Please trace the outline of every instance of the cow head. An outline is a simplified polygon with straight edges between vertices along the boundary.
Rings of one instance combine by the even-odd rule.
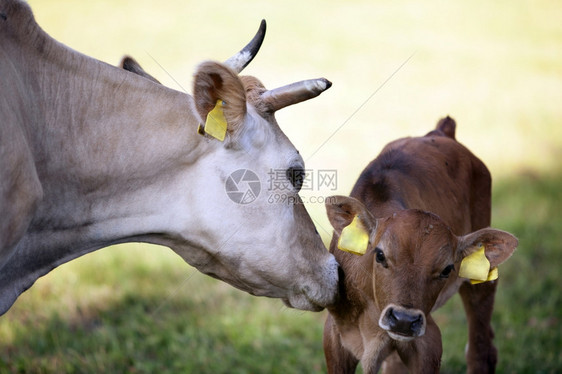
[[[319,310],[334,301],[338,282],[337,262],[326,249],[298,194],[304,173],[304,162],[298,151],[281,130],[275,119],[275,112],[282,108],[317,96],[332,85],[325,79],[308,80],[269,91],[254,77],[237,75],[255,55],[265,32],[263,21],[257,35],[244,49],[224,63],[209,61],[201,63],[194,74],[193,107],[200,125],[192,130],[200,140],[195,150],[198,154],[197,163],[186,167],[185,178],[190,190],[185,192],[190,217],[181,217],[180,237],[187,244],[184,250],[176,250],[181,256],[204,273],[216,277],[252,294],[283,299],[288,306],[308,310]]]
[[[340,239],[346,239],[343,235],[350,235],[343,231],[353,223],[358,231],[365,230],[365,240],[356,240],[355,243],[364,243],[365,248],[343,248],[365,253],[356,261],[365,274],[372,275],[372,296],[380,314],[377,318],[379,327],[386,331],[391,338],[402,341],[407,341],[424,335],[427,325],[427,319],[440,293],[451,278],[456,278],[462,260],[482,247],[491,268],[495,268],[510,256],[517,245],[517,239],[511,234],[498,230],[487,228],[462,236],[455,236],[448,226],[435,214],[413,209],[398,211],[389,217],[377,219],[356,199],[342,196],[338,196],[327,200],[328,217]],[[353,238],[346,240],[354,246]],[[353,222],[357,216],[358,221]]]

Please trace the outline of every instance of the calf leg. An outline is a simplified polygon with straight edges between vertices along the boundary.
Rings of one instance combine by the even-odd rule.
[[[402,360],[396,351],[386,358],[382,365],[382,374],[408,374],[408,369],[402,361]]]
[[[472,285],[467,282],[463,283],[459,290],[464,306],[467,318],[468,326],[468,348],[466,353],[467,365],[467,373],[477,373],[481,374],[490,373],[494,373],[497,361],[497,351],[493,343],[494,332],[491,325],[491,321],[495,295],[497,285],[497,281]]]
[[[358,360],[346,349],[342,346],[340,336],[334,321],[332,317],[329,315],[325,323],[323,338],[323,344],[327,367],[328,374],[339,374],[354,373],[358,364]]]

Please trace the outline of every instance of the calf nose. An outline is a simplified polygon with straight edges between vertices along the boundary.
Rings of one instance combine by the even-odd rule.
[[[388,328],[389,331],[402,335],[413,337],[423,335],[424,325],[424,317],[422,311],[390,307],[388,307],[384,316],[385,324]]]

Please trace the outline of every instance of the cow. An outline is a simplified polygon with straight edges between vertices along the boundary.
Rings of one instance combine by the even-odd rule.
[[[468,319],[469,339],[466,355],[469,373],[489,373],[495,370],[497,353],[492,341],[491,317],[497,281],[493,280],[498,266],[512,254],[517,244],[517,239],[509,233],[489,228],[491,212],[491,176],[485,165],[455,138],[456,122],[447,116],[439,122],[436,129],[424,136],[399,139],[388,144],[362,172],[349,197],[337,195],[326,200],[327,213],[334,230],[330,248],[341,266],[339,299],[328,308],[329,314],[325,323],[323,343],[329,373],[353,373],[360,361],[365,373],[376,373],[382,367],[385,373],[403,372],[434,373],[439,371],[442,352],[441,333],[430,314],[459,290]],[[470,275],[474,269],[485,273],[471,281],[460,277]]]
[[[265,20],[249,44],[225,62],[203,61],[195,71],[192,95],[170,89],[148,78],[85,56],[57,42],[38,26],[29,6],[21,0],[0,0],[0,222],[0,314],[6,312],[19,296],[39,278],[61,264],[98,249],[123,242],[144,242],[167,246],[198,270],[253,295],[282,299],[288,307],[317,311],[334,302],[337,293],[338,264],[325,247],[299,196],[298,171],[304,170],[303,158],[275,121],[275,111],[315,97],[332,85],[324,78],[308,80],[269,90],[255,77],[238,75],[260,49],[266,30]],[[271,204],[265,184],[271,170],[280,171],[295,204]],[[249,195],[244,201],[237,193]]]

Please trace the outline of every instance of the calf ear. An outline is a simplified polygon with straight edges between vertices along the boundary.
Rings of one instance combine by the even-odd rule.
[[[370,232],[376,228],[376,221],[371,214],[367,210],[362,203],[355,199],[350,197],[340,196],[334,196],[326,199],[326,206],[329,219],[336,232],[339,236],[337,247],[341,250],[357,255],[362,255],[366,253],[369,244]]]
[[[517,238],[511,234],[507,232],[490,228],[485,228],[458,238],[459,242],[457,248],[457,255],[459,260],[477,251],[480,247],[484,247],[485,255],[490,263],[490,267],[496,267],[508,259],[512,255],[518,244]]]
[[[331,196],[326,199],[326,204],[327,214],[330,222],[337,234],[340,235],[342,230],[349,225],[350,225],[356,216],[359,218],[363,226],[370,232],[371,230],[376,228],[376,220],[360,201],[354,198],[345,196]]]
[[[210,61],[200,64],[195,74],[193,93],[196,108],[202,120],[202,125],[206,123],[207,117],[211,111],[215,110],[213,114],[217,113],[226,120],[226,132],[232,135],[236,134],[242,126],[246,112],[246,98],[244,89],[241,81],[235,72],[221,63]]]

